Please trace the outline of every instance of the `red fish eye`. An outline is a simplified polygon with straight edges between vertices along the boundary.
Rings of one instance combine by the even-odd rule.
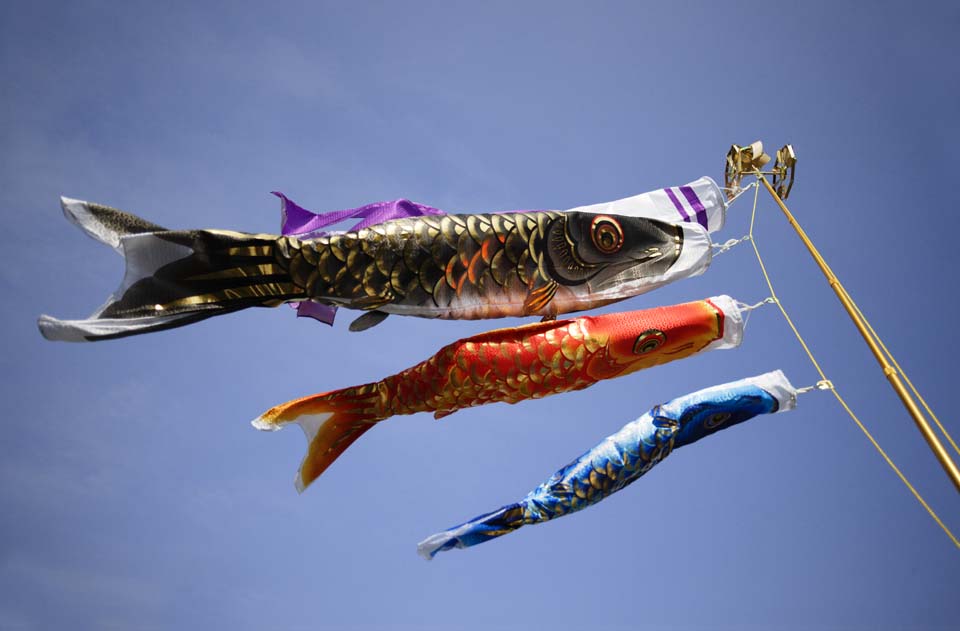
[[[617,252],[622,248],[624,240],[624,236],[622,228],[617,220],[608,216],[601,215],[594,218],[591,224],[591,237],[594,245],[602,254],[613,254]]]
[[[724,412],[725,413],[716,413],[710,416],[704,423],[704,427],[707,429],[712,429],[717,427],[725,422],[730,419],[731,415],[732,414]]]
[[[656,329],[650,329],[640,334],[637,338],[634,344],[633,349],[634,354],[645,354],[650,352],[662,345],[667,339],[665,333]]]

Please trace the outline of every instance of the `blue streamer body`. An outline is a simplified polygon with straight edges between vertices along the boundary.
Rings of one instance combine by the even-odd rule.
[[[511,532],[525,525],[540,523],[583,509],[600,501],[637,480],[677,448],[690,444],[710,434],[743,422],[758,415],[776,412],[781,407],[777,396],[752,382],[773,376],[785,384],[792,406],[794,392],[778,370],[763,376],[705,389],[656,406],[558,471],[521,500],[429,537],[418,545],[418,552],[429,560],[438,552],[455,548],[465,548]]]

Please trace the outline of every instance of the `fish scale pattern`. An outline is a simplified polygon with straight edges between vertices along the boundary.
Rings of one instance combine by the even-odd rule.
[[[307,313],[330,322],[337,307],[368,311],[350,326],[356,332],[374,326],[390,314],[442,319],[476,319],[534,315],[553,316],[602,306],[703,271],[710,262],[709,237],[698,228],[637,216],[604,215],[574,211],[523,211],[499,214],[427,215],[390,220],[353,231],[301,238],[291,235],[254,234],[227,230],[166,230],[123,211],[81,201],[63,199],[65,215],[88,234],[114,248],[124,257],[127,268],[122,285],[99,310],[84,320],[62,320],[43,315],[37,323],[49,339],[80,341],[110,339],[183,326],[208,318],[253,307],[272,307],[295,302]]]
[[[699,391],[656,406],[556,472],[521,500],[429,537],[418,545],[419,553],[430,559],[439,551],[472,546],[509,533],[525,525],[541,523],[585,508],[599,502],[637,480],[669,455],[672,451],[723,429],[743,422],[760,414],[769,414],[780,410],[779,396],[785,397],[789,410],[796,392],[782,374],[777,372]],[[762,384],[781,394],[775,395],[765,389]]]
[[[523,509],[522,519],[524,524],[533,524],[583,509],[620,490],[641,476],[671,453],[676,433],[676,424],[671,424],[665,427],[657,427],[643,423],[641,418],[641,422],[631,423],[570,464],[557,472],[520,502]],[[653,412],[650,418],[658,417],[659,405]]]
[[[301,466],[298,488],[304,489],[371,426],[389,417],[427,411],[440,418],[463,408],[498,402],[512,403],[585,388],[597,382],[693,355],[719,341],[719,349],[740,343],[737,326],[731,339],[725,339],[725,314],[716,301],[736,315],[735,306],[728,296],[677,305],[634,312],[549,321],[483,333],[449,344],[423,362],[380,381],[305,397],[273,407],[253,422],[258,429],[271,430],[292,422],[300,423],[309,438],[308,454]]]
[[[279,238],[275,251],[276,262],[288,272],[291,280],[312,301],[372,310],[389,306],[389,311],[402,312],[405,307],[433,317],[474,319],[536,314],[548,315],[600,306],[623,296],[592,296],[588,284],[589,279],[612,264],[634,266],[638,260],[633,253],[603,264],[588,265],[577,259],[575,242],[566,226],[574,215],[550,211],[534,211],[521,213],[423,216],[390,221],[353,232],[329,235],[303,241],[291,236]],[[682,244],[681,232],[674,226],[646,219],[630,218],[639,232],[631,251],[641,250],[649,275],[661,274],[676,261]],[[544,292],[528,302],[528,296],[539,289]]]
[[[394,415],[430,411],[441,417],[459,409],[495,402],[513,403],[583,389],[598,381],[684,357],[697,352],[723,335],[723,313],[707,300],[672,307],[540,323],[491,331],[449,344],[425,361],[383,380],[380,387],[384,418]],[[664,341],[648,350],[636,348],[633,342],[637,332],[659,332]]]
[[[530,212],[517,214],[457,215],[426,216],[392,221],[362,229],[358,232],[331,235],[305,241],[290,237],[283,237],[284,247],[277,247],[277,261],[286,267],[293,281],[313,300],[353,303],[372,309],[388,303],[415,306],[430,305],[445,310],[460,304],[479,303],[481,294],[489,304],[489,310],[474,317],[495,317],[506,314],[502,307],[523,301],[531,286],[549,281],[545,248],[549,227],[556,221],[563,221],[563,214],[555,212]]]
[[[512,403],[531,398],[539,398],[555,393],[581,389],[595,382],[585,371],[591,358],[605,351],[602,338],[589,336],[581,319],[530,325],[524,335],[517,335],[516,329],[508,329],[457,342],[446,347],[426,361],[385,380],[395,413],[412,413],[420,411],[433,411],[442,416],[457,409],[498,401]]]

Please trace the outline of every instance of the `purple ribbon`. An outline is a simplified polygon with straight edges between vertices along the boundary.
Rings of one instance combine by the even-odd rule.
[[[351,218],[362,220],[351,227],[350,232],[395,219],[428,215],[441,215],[446,213],[442,210],[403,199],[374,203],[357,208],[321,213],[315,213],[301,207],[281,193],[275,191],[271,193],[281,198],[281,233],[285,236],[295,236],[305,238],[318,237],[328,233],[324,229]],[[297,317],[309,317],[332,326],[338,307],[309,302],[290,303],[297,311]]]
[[[320,213],[311,212],[301,207],[281,193],[272,192],[281,199],[282,235],[307,236],[321,236],[327,233],[322,230],[347,219],[362,219],[349,230],[353,231],[395,219],[427,215],[441,215],[446,213],[442,210],[403,199],[369,204],[358,208]]]

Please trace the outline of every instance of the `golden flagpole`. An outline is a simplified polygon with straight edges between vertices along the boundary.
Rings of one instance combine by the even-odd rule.
[[[725,180],[727,188],[736,189],[743,175],[755,175],[773,198],[813,258],[876,359],[891,386],[898,396],[937,459],[956,488],[960,493],[960,471],[903,383],[896,369],[892,366],[869,330],[853,300],[783,201],[788,196],[793,183],[796,161],[794,150],[790,145],[786,145],[777,152],[777,157],[773,170],[768,173],[761,170],[770,160],[769,156],[763,153],[762,145],[759,141],[745,147],[733,145],[728,153]],[[774,186],[767,179],[766,174],[773,175]]]

